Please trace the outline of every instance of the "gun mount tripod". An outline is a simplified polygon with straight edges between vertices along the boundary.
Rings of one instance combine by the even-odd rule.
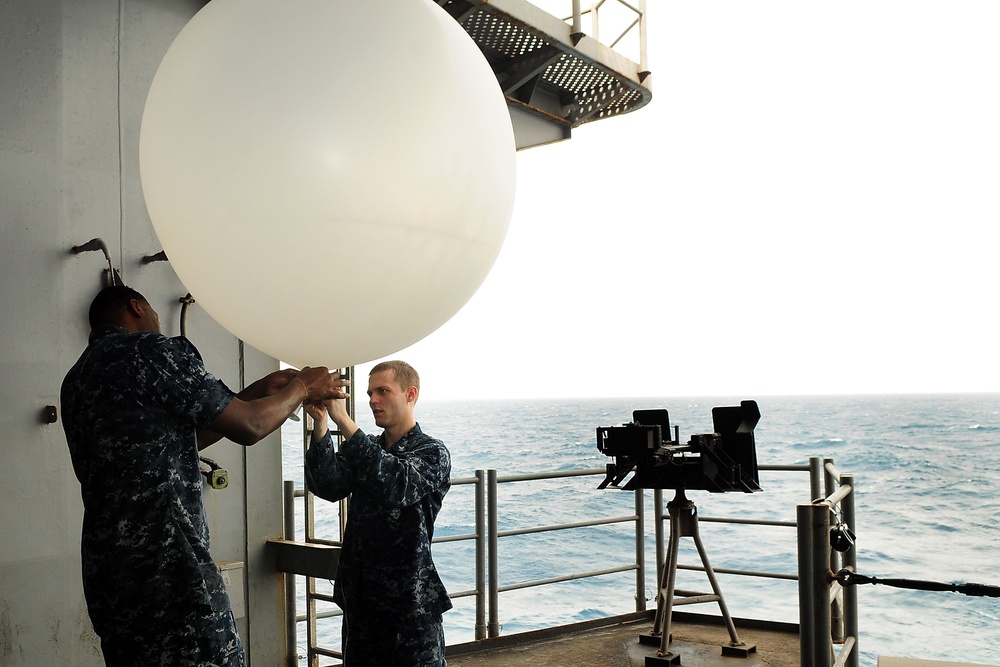
[[[686,497],[683,489],[676,489],[674,497],[667,505],[670,522],[669,541],[660,578],[660,585],[657,597],[657,606],[652,632],[648,635],[640,635],[640,642],[646,644],[659,644],[657,656],[646,656],[646,667],[680,664],[680,656],[670,651],[672,614],[674,606],[717,601],[730,635],[730,643],[722,646],[722,656],[746,658],[757,649],[755,645],[747,645],[740,640],[699,534],[697,508],[694,502]],[[680,537],[692,537],[714,594],[691,594],[676,600],[676,574]]]
[[[680,657],[670,651],[672,610],[675,605],[717,601],[729,631],[731,643],[722,646],[722,656],[746,658],[757,649],[740,641],[698,531],[697,507],[685,496],[685,489],[699,489],[714,492],[740,491],[746,493],[760,491],[753,431],[761,416],[756,402],[746,400],[738,406],[716,407],[712,410],[714,433],[692,435],[688,444],[681,444],[676,426],[672,440],[668,412],[662,409],[633,411],[633,421],[618,427],[598,427],[597,446],[599,451],[615,460],[607,466],[607,477],[597,488],[622,488],[628,490],[639,488],[675,489],[675,496],[667,505],[670,521],[670,538],[660,578],[654,627],[651,635],[640,635],[643,644],[660,644],[657,656],[646,656],[646,667],[680,664]],[[675,601],[677,560],[681,536],[693,538],[714,594],[690,593]]]

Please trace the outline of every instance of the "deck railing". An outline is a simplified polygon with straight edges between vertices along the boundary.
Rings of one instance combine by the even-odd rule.
[[[506,592],[629,571],[635,571],[635,611],[640,612],[646,609],[645,490],[634,491],[634,514],[503,530],[498,529],[498,515],[505,515],[498,491],[501,485],[531,483],[562,478],[593,476],[596,482],[606,474],[604,468],[512,475],[499,475],[493,470],[476,470],[474,476],[453,479],[453,487],[471,486],[475,499],[474,533],[437,536],[433,543],[473,542],[475,581],[473,589],[450,591],[451,598],[475,597],[475,641],[497,638],[501,629],[501,600]],[[738,517],[699,517],[700,522],[778,526],[796,530],[799,573],[713,568],[717,574],[798,580],[801,658],[803,667],[857,667],[857,598],[853,587],[841,587],[831,574],[842,568],[854,569],[857,558],[853,546],[843,554],[830,547],[830,534],[835,527],[854,527],[853,476],[840,473],[829,459],[811,458],[808,465],[759,465],[760,472],[788,471],[809,473],[810,503],[797,505],[796,521],[777,521]],[[501,539],[631,522],[635,538],[634,558],[586,572],[568,572],[554,577],[500,584],[503,565],[499,557]],[[338,650],[318,644],[315,621],[339,615],[339,611],[316,612],[316,602],[331,602],[331,596],[316,591],[315,582],[309,580],[306,587],[307,613],[298,616],[294,608],[294,578],[289,577],[289,665],[296,665],[296,623],[308,623],[308,667],[318,667],[320,657],[342,658]],[[661,490],[652,491],[657,564],[663,564],[666,515]],[[294,525],[294,499],[308,495],[286,482],[286,525]],[[677,569],[704,570],[698,565],[677,564]],[[338,541],[306,539],[314,543],[338,545]],[[837,644],[842,646],[839,657],[832,650]]]
[[[525,0],[571,26],[571,35],[578,41],[584,34],[638,63],[642,72],[648,71],[647,37],[648,14],[645,0]],[[625,40],[628,40],[628,47],[623,49]]]
[[[498,485],[573,477],[606,475],[605,468],[568,471],[498,476],[496,470],[487,470],[487,493],[488,533],[487,546],[489,565],[489,621],[487,637],[497,637],[500,633],[499,607],[500,593],[635,570],[635,611],[641,611],[646,609],[645,587],[644,526],[644,495],[642,489],[634,492],[635,512],[630,515],[600,518],[576,522],[553,524],[520,529],[498,530]],[[500,565],[499,560],[499,542],[501,538],[607,525],[616,523],[630,523],[634,524],[635,546],[635,556],[633,561],[597,570],[569,573],[555,577],[537,580],[529,580],[501,586],[499,582]],[[477,633],[476,639],[484,639]]]
[[[831,459],[812,458],[810,463],[814,502],[797,506],[799,577],[800,634],[800,654],[802,667],[857,667],[859,663],[858,643],[858,603],[856,586],[841,586],[834,575],[842,569],[856,571],[857,557],[853,544],[838,545],[847,549],[842,552],[831,547],[831,538],[835,531],[853,530],[855,525],[854,476],[838,472]],[[823,492],[816,481],[822,479],[825,485]],[[838,519],[835,525],[830,519],[835,513]],[[835,649],[836,645],[842,646],[838,653]]]
[[[583,18],[585,14],[591,14],[591,37],[613,49],[626,37],[637,30],[638,42],[640,71],[648,71],[647,38],[647,23],[646,0],[638,0],[637,6],[625,0],[594,0],[588,9],[583,9],[581,0],[572,0],[572,15],[565,20],[571,21],[573,34],[582,34],[586,32],[583,26]],[[615,24],[611,38],[606,37],[602,38],[602,30],[601,11],[612,7],[629,18],[622,24]],[[612,23],[606,19],[603,24],[607,27]]]

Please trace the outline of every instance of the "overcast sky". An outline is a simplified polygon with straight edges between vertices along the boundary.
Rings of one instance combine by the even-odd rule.
[[[393,356],[412,362],[421,373],[425,398],[688,396],[997,391],[1000,366],[997,305],[1000,173],[1000,2],[742,2],[649,0],[649,49],[654,101],[635,113],[578,127],[569,141],[519,152],[516,206],[505,244],[490,276],[464,309],[429,337]]]

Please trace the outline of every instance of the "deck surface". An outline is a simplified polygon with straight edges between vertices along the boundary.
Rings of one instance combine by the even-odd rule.
[[[492,648],[448,657],[448,667],[501,667],[526,665],[541,667],[573,665],[577,667],[645,667],[646,656],[657,656],[658,646],[641,644],[638,635],[650,632],[650,621],[640,621],[576,632],[522,644]],[[799,638],[795,633],[738,627],[737,632],[742,644],[757,647],[745,657],[722,656],[722,645],[729,645],[729,636],[725,626],[675,621],[670,651],[680,657],[680,665],[688,667],[800,667]]]

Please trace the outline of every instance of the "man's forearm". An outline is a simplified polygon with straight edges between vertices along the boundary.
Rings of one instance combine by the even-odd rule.
[[[349,440],[357,432],[359,427],[357,425],[346,411],[331,411],[331,417],[337,426],[339,431],[345,440]]]
[[[250,401],[265,397],[267,394],[267,383],[265,378],[262,378],[255,381],[237,393],[237,397],[244,401]]]
[[[311,442],[315,444],[322,440],[328,433],[327,413],[325,411],[320,418],[313,417],[313,426],[311,434]]]
[[[255,400],[268,396],[268,378],[271,376],[266,376],[255,381],[236,394],[236,398],[245,402],[249,402]],[[198,428],[197,433],[198,451],[205,449],[224,437],[222,434],[206,429]]]
[[[253,382],[237,394],[237,397],[244,401],[250,401],[266,397],[278,391],[294,379],[297,372],[293,369],[286,369],[273,372]]]
[[[308,389],[303,382],[295,381],[289,383],[277,393],[263,398],[247,401],[235,398],[219,416],[209,430],[213,433],[219,434],[245,446],[251,445],[278,428],[298,407],[308,396]],[[208,446],[202,444],[203,438],[199,437],[200,447]]]

